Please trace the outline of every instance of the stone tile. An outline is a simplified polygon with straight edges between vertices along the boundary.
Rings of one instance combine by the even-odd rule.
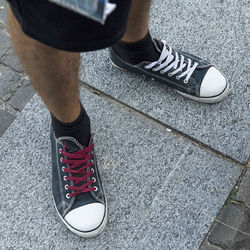
[[[0,0],[0,22],[5,23],[6,25],[7,21],[7,1],[5,0]]]
[[[82,88],[81,95],[83,100],[87,100],[85,107],[91,118],[92,124],[92,130],[95,134],[96,151],[103,182],[106,191],[109,207],[109,222],[106,229],[102,235],[93,239],[80,239],[68,231],[57,216],[52,204],[51,191],[49,129],[49,114],[46,110],[37,96],[33,98],[0,140],[0,168],[5,170],[0,176],[0,182],[8,192],[2,192],[0,205],[1,231],[0,245],[16,248],[41,249],[97,249],[101,248],[118,249],[197,249],[229,194],[240,173],[240,169],[236,166],[167,131],[162,127],[137,114],[88,91]]]
[[[244,208],[237,205],[229,204],[225,209],[221,215],[220,215],[218,220],[223,223],[217,222],[213,230],[208,238],[211,243],[218,245],[225,249],[236,250],[240,249],[243,250],[248,250],[250,245],[250,209]]]
[[[250,170],[248,169],[239,187],[239,188],[238,192],[236,196],[236,199],[245,203],[246,205],[250,206]]]
[[[25,106],[30,100],[34,94],[35,92],[34,87],[33,89],[32,85],[28,85],[26,86],[22,85],[21,87],[17,89],[13,96],[8,103],[13,107],[16,109],[21,110],[25,107]]]
[[[23,72],[22,66],[12,47],[10,47],[7,51],[0,59],[0,63],[2,63],[19,72]]]
[[[0,137],[1,137],[13,121],[14,121],[15,117],[15,116],[9,113],[4,110],[1,110],[0,108]]]
[[[211,244],[207,241],[205,241],[199,249],[200,250],[221,250],[223,249],[219,247]]]
[[[5,31],[0,29],[0,59],[3,56],[10,47],[10,41],[8,35]]]
[[[15,91],[17,87],[17,85],[18,83],[21,78],[21,75],[8,67],[5,66],[0,64],[0,98],[4,101],[8,100],[11,96],[14,90]]]
[[[192,137],[227,155],[241,162],[246,161],[250,153],[250,145],[247,140],[250,136],[248,127],[249,119],[248,111],[249,95],[249,82],[246,76],[249,72],[248,62],[249,54],[247,43],[247,0],[239,1],[230,0],[226,1],[186,1],[185,3],[173,0],[168,1],[159,0],[154,2],[154,7],[151,13],[151,32],[153,36],[163,38],[172,46],[196,54],[213,62],[221,69],[228,78],[231,85],[231,93],[228,98],[221,103],[212,105],[196,103],[180,96],[168,87],[144,78],[113,68],[109,62],[107,50],[88,53],[84,53],[81,72],[81,79],[85,82],[131,106]]]

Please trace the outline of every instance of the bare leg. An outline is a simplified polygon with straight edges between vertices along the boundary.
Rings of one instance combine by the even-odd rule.
[[[129,15],[128,20],[127,28],[125,33],[122,39],[121,40],[125,42],[135,42],[144,38],[148,32],[149,14],[151,4],[152,0],[133,0],[133,1]]]
[[[33,86],[41,96],[45,104],[52,114],[59,120],[63,122],[72,122],[79,116],[80,112],[79,90],[78,79],[79,62],[80,54],[78,53],[72,53],[55,49],[45,45],[25,35],[11,10],[9,8],[9,18],[8,16],[9,29],[14,47],[17,54],[25,70],[29,76]]]

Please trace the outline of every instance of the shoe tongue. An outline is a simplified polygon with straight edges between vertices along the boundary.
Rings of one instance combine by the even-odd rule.
[[[162,41],[160,40],[158,40],[154,38],[153,41],[156,51],[159,52],[159,57],[161,55],[164,45]],[[167,50],[169,50],[169,47],[166,43],[165,47],[166,45]],[[172,53],[174,57],[173,59],[174,61],[175,55]]]
[[[153,41],[154,45],[156,50],[161,54],[164,44],[163,43],[161,40],[158,40],[154,38]],[[168,49],[168,46],[167,47]]]
[[[62,142],[62,143],[67,145],[68,147],[67,151],[70,153],[73,153],[77,151],[81,150],[86,146],[81,145],[75,138],[71,137],[59,137],[58,140]]]

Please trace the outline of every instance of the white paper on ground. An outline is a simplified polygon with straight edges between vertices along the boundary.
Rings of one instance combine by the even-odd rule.
[[[101,23],[104,24],[106,19],[109,14],[113,12],[117,5],[113,3],[109,3],[109,0],[48,0],[59,5],[65,8],[69,9],[85,16]]]

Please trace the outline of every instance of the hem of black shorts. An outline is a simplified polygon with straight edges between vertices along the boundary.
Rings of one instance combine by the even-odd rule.
[[[28,36],[40,42],[56,49],[72,52],[85,52],[98,50],[110,47],[121,39],[125,31],[125,29],[117,33],[113,36],[105,38],[101,38],[100,41],[96,40],[92,41],[83,41],[79,43],[68,43],[60,42],[60,44],[55,42],[56,41],[50,41],[46,38],[41,37],[28,30],[24,27],[22,27],[23,32]]]
[[[42,43],[54,48],[61,50],[72,52],[85,52],[103,49],[109,47],[113,45],[120,40],[125,32],[126,28],[126,25],[122,26],[119,32],[112,36],[108,36],[105,38],[97,38],[96,40],[84,41],[79,42],[71,43],[60,42],[52,40],[48,40],[48,37],[43,37],[34,33],[30,30],[27,27],[22,18],[18,12],[12,4],[10,4],[10,6],[14,15],[20,24],[23,32],[28,36]]]

